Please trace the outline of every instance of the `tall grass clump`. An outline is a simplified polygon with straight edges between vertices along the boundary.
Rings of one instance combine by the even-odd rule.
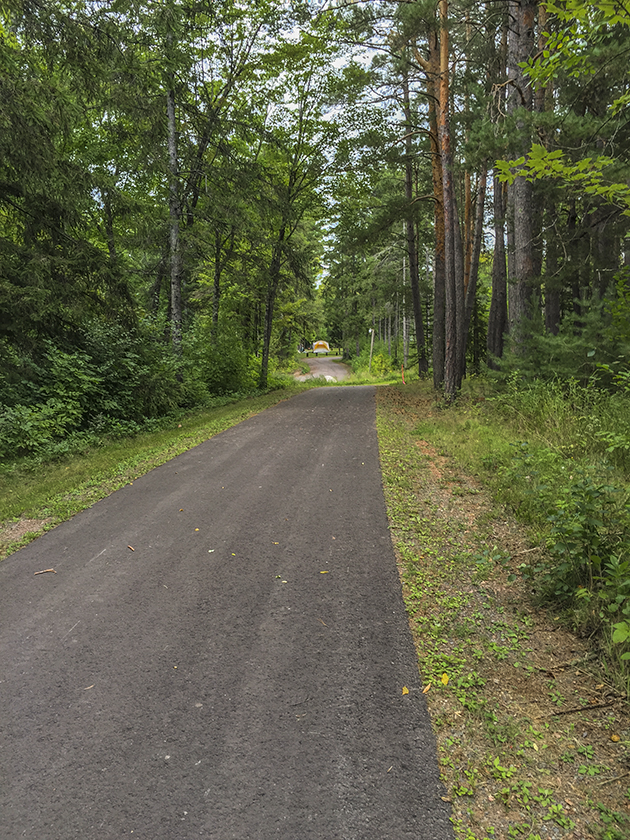
[[[555,378],[549,381],[522,382],[517,370],[509,378],[504,389],[490,400],[493,412],[523,437],[534,436],[553,450],[569,458],[586,458],[596,463],[602,462],[627,476],[630,472],[630,393],[617,389],[612,392],[599,386],[594,376],[585,387],[573,378],[565,379]]]
[[[598,634],[617,676],[630,688],[630,395],[624,376],[611,391],[593,377],[584,385],[574,379],[524,382],[516,370],[509,377],[503,390],[487,401],[488,419],[507,427],[517,438],[510,447],[512,453],[498,465],[498,478],[504,499],[523,519],[538,528],[545,549],[537,558],[521,566],[522,573],[531,579],[542,600],[552,602],[566,611],[579,631]]]

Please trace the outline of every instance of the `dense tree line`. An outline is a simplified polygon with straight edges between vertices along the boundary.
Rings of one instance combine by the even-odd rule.
[[[626,54],[630,19],[621,2],[433,0],[354,2],[191,0],[41,2],[37,0],[10,0],[1,4],[0,33],[0,437],[3,453],[35,450],[42,442],[97,430],[123,430],[177,408],[202,404],[218,394],[268,387],[270,372],[294,355],[298,343],[324,336],[343,346],[346,357],[362,357],[372,334],[380,342],[382,366],[413,366],[453,399],[468,372],[488,366],[542,376],[566,372],[587,379],[599,363],[614,374],[629,343],[625,244],[629,212]]]
[[[525,374],[590,376],[598,362],[607,365],[627,350],[626,235],[628,231],[628,128],[624,110],[629,92],[623,57],[628,45],[630,18],[622,3],[507,1],[479,3],[444,0],[434,2],[354,4],[346,11],[356,42],[369,46],[373,54],[364,107],[378,107],[386,130],[371,128],[357,138],[355,177],[340,184],[340,205],[356,206],[358,193],[366,203],[359,222],[348,223],[340,211],[336,251],[375,260],[369,274],[382,293],[386,286],[380,279],[383,249],[398,250],[398,283],[386,305],[405,299],[418,341],[415,350],[420,376],[426,372],[426,356],[431,355],[434,385],[455,398],[468,369],[479,370],[483,359],[492,367],[518,368]],[[328,283],[331,297],[346,298],[343,270]],[[379,297],[366,288],[362,307],[380,317]],[[345,332],[352,332],[353,314],[362,304],[346,305]],[[380,167],[367,178],[365,172],[377,155],[380,149]],[[422,271],[418,255],[430,250],[430,264]]]
[[[328,33],[335,21],[311,20],[308,4],[190,0],[48,3],[26,0],[2,4],[0,39],[1,162],[0,171],[0,399],[3,405],[3,450],[29,450],[29,435],[10,432],[18,418],[32,430],[32,444],[67,433],[156,417],[177,406],[196,405],[219,393],[266,388],[271,365],[291,353],[298,340],[312,339],[318,323],[313,287],[320,270],[323,197],[320,188],[338,130],[329,108],[339,99],[339,72],[330,63],[339,48]]]

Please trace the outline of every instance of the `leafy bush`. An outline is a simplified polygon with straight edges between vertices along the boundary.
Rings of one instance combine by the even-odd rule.
[[[256,362],[250,359],[236,330],[230,328],[225,324],[214,339],[211,333],[209,319],[200,317],[185,342],[184,351],[184,363],[185,379],[189,388],[195,391],[198,402],[204,402],[208,396],[250,391],[256,387]]]
[[[370,347],[369,343],[362,348],[360,354],[352,359],[351,364],[353,372],[359,374],[365,374],[369,372],[376,378],[386,379],[392,373],[392,361],[387,352],[387,347],[384,342],[376,341],[374,345],[370,369]]]
[[[0,457],[19,455],[31,455],[39,452],[53,442],[58,440],[80,424],[81,410],[78,402],[51,398],[44,403],[33,406],[18,405],[4,410],[0,414]]]
[[[156,327],[148,322],[143,324],[138,332],[132,333],[117,325],[96,323],[87,326],[83,334],[83,349],[90,359],[99,382],[97,392],[87,411],[87,419],[97,423],[101,417],[112,417],[137,422],[167,414],[179,405],[181,386],[178,380],[178,364],[169,347],[158,333]]]
[[[118,325],[93,323],[86,326],[79,337],[81,344],[70,349],[58,346],[50,341],[44,343],[37,358],[4,353],[0,389],[0,453],[1,457],[44,456],[56,457],[98,439],[98,435],[117,433],[124,427],[128,435],[147,425],[148,419],[165,415],[177,407],[181,389],[177,379],[177,368],[169,350],[149,326],[132,334]]]

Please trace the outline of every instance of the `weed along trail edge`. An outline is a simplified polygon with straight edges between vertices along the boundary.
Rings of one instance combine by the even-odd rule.
[[[250,838],[392,840],[440,840],[453,836],[437,766],[436,749],[408,626],[385,512],[375,425],[374,388],[315,388],[241,423],[148,473],[9,557],[0,565],[2,746],[0,836],[57,839],[96,837],[114,840],[127,836],[157,840]]]
[[[518,523],[503,505],[495,503],[478,478],[463,470],[453,452],[455,441],[474,436],[483,441],[483,453],[494,458],[497,452],[481,423],[472,424],[469,404],[443,411],[428,383],[377,389],[377,422],[386,500],[403,590],[437,740],[441,773],[453,806],[452,818],[457,840],[627,840],[630,836],[630,715],[626,699],[598,661],[598,653],[587,637],[576,637],[561,616],[534,604],[530,580],[519,573],[520,564],[532,554],[531,532]]]

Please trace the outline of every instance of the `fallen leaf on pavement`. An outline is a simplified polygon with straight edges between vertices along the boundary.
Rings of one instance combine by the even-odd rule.
[[[423,690],[423,694],[425,694],[429,691],[431,687],[431,683],[428,683]]]
[[[131,545],[128,545],[128,549],[132,550],[130,551],[135,551],[135,547],[134,549]]]
[[[405,695],[409,694],[409,690],[407,686],[403,686],[402,690],[402,694]]]

